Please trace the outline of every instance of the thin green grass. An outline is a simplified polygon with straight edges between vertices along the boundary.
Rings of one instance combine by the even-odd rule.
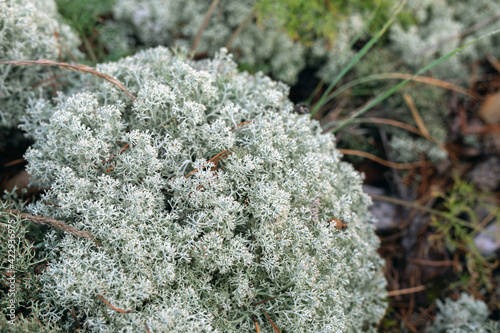
[[[483,39],[491,36],[495,34],[500,33],[500,29],[484,35],[454,50],[434,61],[417,72],[407,79],[404,80],[387,91],[374,99],[365,105],[347,119],[343,121],[337,125],[338,122],[332,122],[324,126],[325,130],[335,127],[331,132],[335,133],[345,126],[353,122],[353,120],[360,116],[389,97],[390,96],[403,87],[415,77],[422,74],[428,70],[445,61],[454,55],[465,49],[467,47],[474,44]],[[323,101],[327,99],[327,93],[326,91],[322,97]]]
[[[337,84],[350,70],[354,65],[358,63],[371,48],[377,43],[387,30],[390,27],[406,4],[407,0],[403,0],[399,5],[392,16],[378,32],[368,42],[356,55],[349,63],[335,78],[330,84],[319,100],[311,109],[311,118],[327,103],[325,101],[330,93]]]
[[[370,16],[368,20],[364,23],[363,28],[358,31],[354,37],[350,42],[347,49],[348,50],[352,49],[355,44],[368,29],[370,26],[375,20],[380,9],[381,5],[381,3],[379,2],[373,12]],[[323,85],[323,81],[321,81],[321,83],[317,85],[317,86],[313,92],[309,97],[306,102],[306,105],[311,105],[312,102],[314,98],[317,94]]]

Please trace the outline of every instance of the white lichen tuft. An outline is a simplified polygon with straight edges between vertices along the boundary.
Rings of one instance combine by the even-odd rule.
[[[426,1],[418,0],[408,0],[407,10],[414,18],[416,24],[404,27],[400,24],[394,24],[389,33],[391,50],[400,55],[411,65],[415,68],[421,68],[434,60],[475,39],[490,32],[500,29],[500,20],[496,16],[500,14],[500,3],[495,0],[470,0],[466,1],[448,0]],[[449,59],[432,70],[438,76],[442,78],[459,77],[467,71],[467,67],[476,59],[492,55],[498,57],[500,53],[497,46],[500,38],[497,34],[484,39],[475,44],[464,49],[460,54]]]
[[[121,25],[128,28],[132,27],[140,42],[147,46],[154,46],[161,45],[189,47],[191,46],[209,8],[211,1],[174,0],[176,1],[152,0],[139,1],[135,0],[117,0],[113,10],[115,17]],[[259,70],[272,74],[274,78],[292,84],[298,80],[298,74],[305,65],[305,47],[289,38],[285,33],[280,31],[276,23],[268,19],[259,25],[252,20],[242,30],[231,46],[231,51],[237,55],[238,63],[245,69]],[[255,0],[236,1],[222,0],[215,9],[205,29],[196,51],[198,54],[212,55],[227,43],[240,25],[252,16]]]
[[[438,309],[438,313],[433,324],[427,332],[434,333],[494,333],[500,331],[500,326],[498,322],[494,322],[488,319],[488,309],[485,303],[479,300],[476,301],[473,296],[462,292],[460,299],[454,301],[451,299],[446,299],[444,303],[438,300],[437,303]]]
[[[79,40],[67,25],[63,24],[53,0],[7,0],[0,2],[0,61],[49,59],[54,61],[69,59],[69,53],[77,57],[81,56],[78,50]],[[42,93],[41,89],[33,90],[31,87],[48,78],[52,77],[56,74],[47,68],[37,67],[18,67],[11,65],[0,65],[0,127],[16,127],[20,122],[29,99]]]
[[[47,241],[51,252],[59,257],[51,261],[42,278],[42,297],[48,309],[43,319],[70,328],[74,321],[65,314],[74,308],[79,322],[92,332],[144,331],[144,323],[155,332],[254,332],[252,315],[256,315],[262,332],[273,332],[264,310],[281,330],[292,332],[372,332],[385,311],[385,281],[381,271],[383,262],[376,252],[379,242],[373,231],[373,221],[366,209],[371,199],[361,191],[361,175],[341,160],[331,135],[322,135],[318,122],[292,112],[293,104],[287,99],[288,87],[261,75],[240,74],[226,52],[219,53],[214,60],[191,62],[161,47],[97,68],[123,82],[137,98],[134,102],[120,90],[93,77],[83,85],[87,90],[71,96],[59,96],[56,107],[42,101],[32,103],[30,120],[22,126],[36,141],[26,154],[29,171],[38,185],[49,188],[38,202],[30,206],[31,213],[63,220],[74,227],[89,232],[103,245],[100,249],[86,239],[52,233]],[[97,293],[117,308],[133,311],[120,314],[101,301]],[[340,219],[348,229],[338,230],[331,219]]]

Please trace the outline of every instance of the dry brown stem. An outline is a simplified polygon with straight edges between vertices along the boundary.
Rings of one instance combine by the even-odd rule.
[[[199,29],[196,36],[191,48],[190,53],[191,55],[195,55],[194,54],[201,38],[203,32],[211,17],[213,12],[217,6],[220,0],[213,0],[209,8]]]
[[[270,298],[269,298],[262,301],[256,302],[258,303],[253,303],[254,306],[262,304],[269,301],[277,298],[278,297],[280,296],[275,296]]]
[[[262,310],[266,317],[270,323],[273,329],[274,333],[281,333],[281,332],[277,326],[272,320],[265,310]]]
[[[29,220],[38,224],[43,225],[50,225],[56,228],[72,234],[76,236],[86,238],[92,240],[99,248],[101,245],[89,232],[85,231],[81,231],[74,228],[68,225],[63,221],[44,217],[40,216],[36,216],[25,213],[20,213],[19,210],[12,209],[7,211],[10,215],[19,215],[22,219]]]
[[[254,323],[256,329],[256,333],[260,333],[260,331],[259,326],[257,320],[257,318],[253,313],[252,318],[252,319]]]
[[[390,162],[378,157],[375,155],[365,152],[357,150],[345,149],[338,149],[340,153],[344,154],[345,155],[351,155],[363,157],[367,158],[390,168],[399,169],[412,169],[421,166],[421,162],[413,163],[398,163]]]
[[[207,164],[210,163],[218,164],[219,161],[228,156],[232,153],[226,149],[215,156],[208,161],[207,160]],[[198,169],[194,169],[194,170],[187,174],[185,177],[186,178],[190,177],[190,176],[198,171]]]
[[[361,121],[365,119],[369,122],[374,123],[387,125],[396,127],[401,128],[418,135],[423,136],[423,134],[418,128],[396,120],[386,118],[382,118],[371,117],[367,118],[358,119],[358,121]]]
[[[123,310],[118,308],[114,306],[104,299],[101,295],[97,294],[97,297],[106,304],[114,310],[121,313],[132,313],[132,310]]]
[[[8,61],[0,62],[0,64],[9,64],[17,66],[37,66],[35,65],[44,66],[57,66],[63,69],[67,69],[78,72],[83,73],[87,73],[103,79],[115,85],[124,92],[130,97],[134,100],[136,99],[128,89],[120,82],[116,79],[110,76],[103,73],[99,72],[93,68],[85,65],[73,65],[66,63],[61,62],[57,62],[45,59],[41,59],[37,60],[28,60],[12,61]]]
[[[418,286],[410,288],[402,289],[390,291],[387,293],[388,297],[392,297],[401,295],[410,294],[422,291],[423,291],[427,288],[423,285],[419,285],[421,286]]]

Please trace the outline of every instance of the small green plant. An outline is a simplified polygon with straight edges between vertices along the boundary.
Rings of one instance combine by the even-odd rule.
[[[387,14],[390,10],[391,1],[383,0],[371,1],[373,0],[357,0],[353,1],[339,0],[329,0],[325,1],[319,0],[307,1],[301,0],[283,1],[257,0],[254,6],[259,22],[272,18],[277,23],[277,27],[285,31],[292,38],[299,41],[305,45],[312,46],[317,38],[324,38],[330,46],[335,43],[336,37],[338,37],[340,23],[347,20],[353,14],[361,15],[367,18],[373,11],[378,11],[377,19],[367,29],[371,31],[376,31],[380,29],[385,21],[388,19]]]
[[[484,286],[491,291],[492,287],[492,270],[496,264],[489,258],[484,257],[475,244],[474,240],[478,233],[484,230],[485,224],[490,222],[494,218],[500,218],[500,208],[495,204],[485,198],[484,194],[477,191],[473,185],[455,176],[455,182],[452,189],[447,194],[439,193],[435,195],[443,200],[442,208],[440,216],[433,216],[431,225],[434,229],[433,235],[428,238],[437,247],[444,245],[451,251],[464,256],[467,273],[465,277],[469,284],[479,287]],[[479,207],[489,212],[486,218],[480,221],[477,214]]]
[[[85,51],[93,63],[102,62],[106,60],[116,60],[122,54],[116,54],[106,55],[105,44],[101,34],[103,26],[104,15],[110,14],[115,0],[84,0],[80,1],[70,0],[56,0],[59,11],[67,23],[76,31],[83,42]]]

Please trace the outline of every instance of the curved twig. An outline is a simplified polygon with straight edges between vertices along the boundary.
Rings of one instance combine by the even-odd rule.
[[[61,62],[57,62],[45,59],[40,59],[38,60],[32,60],[10,61],[6,61],[0,62],[0,64],[9,64],[17,66],[37,66],[35,65],[44,66],[57,66],[64,69],[68,69],[74,71],[82,73],[87,73],[102,78],[118,87],[134,100],[137,99],[132,94],[121,82],[114,78],[106,74],[100,72],[91,67],[84,65],[73,65],[66,63]]]
[[[365,152],[357,150],[345,149],[338,149],[340,153],[344,154],[345,155],[352,155],[367,158],[390,168],[399,169],[411,169],[419,167],[423,164],[419,162],[415,163],[396,163],[384,160],[384,159],[378,157],[378,156]]]
[[[6,212],[11,215],[17,216],[17,215],[23,219],[31,221],[41,225],[51,225],[51,226],[70,233],[76,236],[86,238],[92,240],[99,248],[101,245],[89,232],[85,231],[78,230],[68,225],[63,221],[44,217],[40,216],[36,216],[25,213],[20,213],[19,210],[11,209]]]
[[[220,0],[213,0],[209,8],[199,29],[196,36],[191,48],[190,53],[193,56],[195,52],[201,38],[203,32],[205,28],[208,23],[213,12],[218,4]]]
[[[104,299],[101,295],[97,294],[97,297],[106,304],[114,310],[120,313],[132,313],[132,310],[123,310],[118,308],[114,306]]]

